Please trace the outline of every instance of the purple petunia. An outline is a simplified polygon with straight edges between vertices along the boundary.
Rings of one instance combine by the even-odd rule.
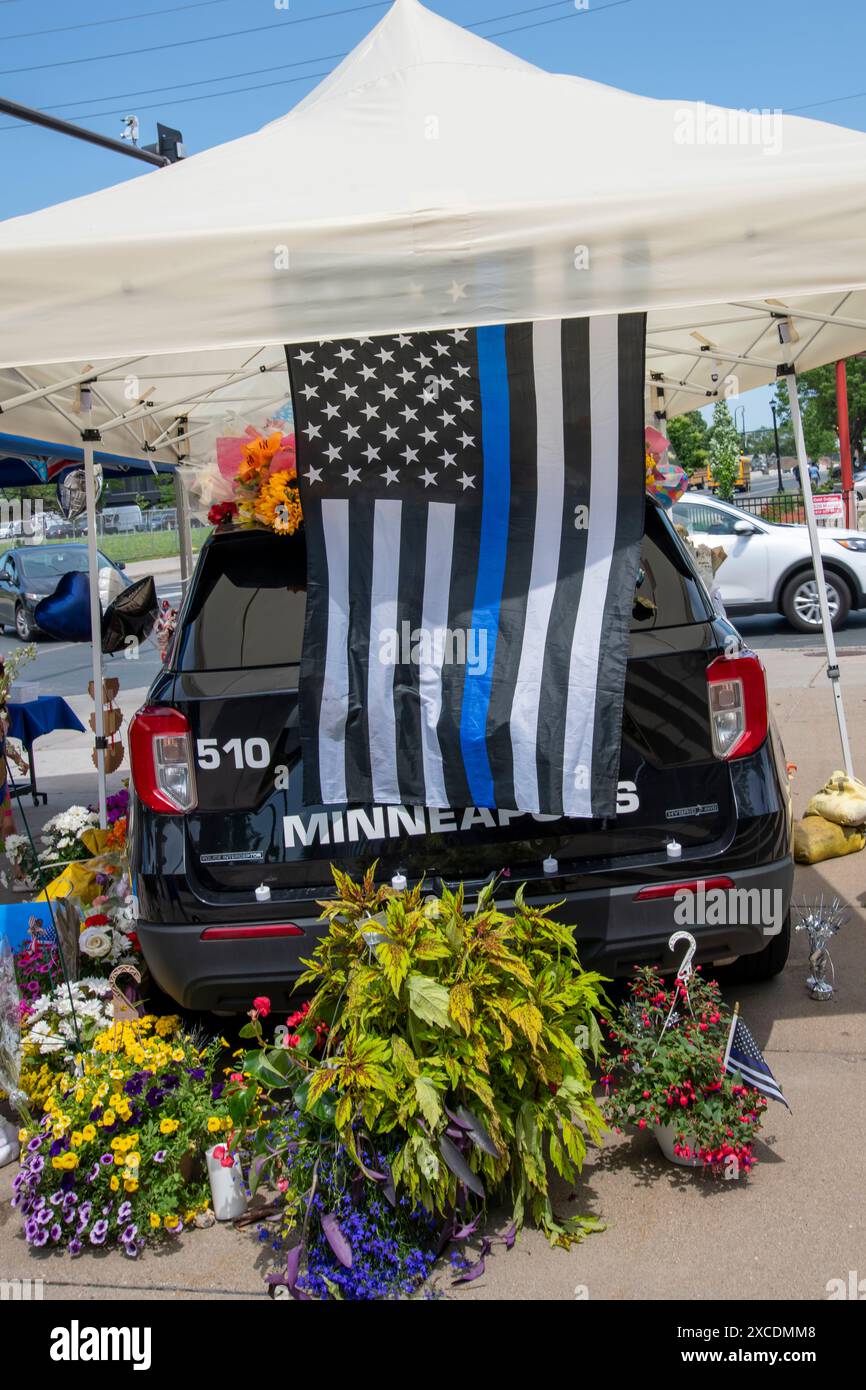
[[[117,1217],[120,1223],[128,1221],[132,1211],[132,1204],[128,1201],[123,1201],[118,1209]]]
[[[81,1241],[76,1237],[69,1242],[68,1249],[69,1253],[72,1257],[76,1257],[80,1255],[83,1247]]]
[[[45,1163],[44,1158],[40,1155],[34,1155],[29,1162],[29,1168],[31,1173],[36,1174],[41,1174],[44,1169]]]
[[[50,1227],[50,1234],[51,1240],[55,1243],[60,1240],[62,1233],[62,1226],[56,1222]]]
[[[94,1225],[90,1235],[90,1243],[96,1246],[100,1246],[104,1243],[108,1229],[108,1222],[100,1218]]]
[[[42,1140],[37,1136],[30,1140],[27,1146],[27,1151],[30,1153],[34,1153],[40,1148]]]
[[[114,1166],[114,1157],[112,1153],[105,1153],[100,1158],[100,1163],[106,1166]]]
[[[165,1162],[167,1154],[167,1150],[157,1150],[153,1156],[153,1162],[161,1164]]]
[[[40,1228],[35,1218],[31,1217],[25,1223],[24,1231],[26,1240],[30,1243],[34,1242]]]

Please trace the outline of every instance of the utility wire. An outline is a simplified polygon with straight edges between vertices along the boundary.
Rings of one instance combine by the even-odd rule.
[[[64,66],[78,65],[91,62],[113,60],[119,57],[134,56],[210,42],[278,29],[361,12],[376,8],[386,8],[391,0],[372,0],[372,2],[315,15],[277,21],[269,24],[213,35],[209,35],[105,54],[59,60],[48,63],[5,70],[0,70],[0,76],[48,70]]]
[[[193,87],[250,76],[259,76],[262,70],[258,67],[252,70],[231,73],[226,75],[150,89],[142,89],[129,93],[92,97],[93,101],[123,100],[127,102],[140,95],[149,95],[161,92],[185,91]],[[476,29],[488,24],[556,7],[564,3],[573,4],[573,0],[553,0],[553,2],[512,11],[468,23],[463,26],[468,29]],[[531,28],[584,14],[592,14],[633,2],[633,0],[609,0],[609,3],[579,10],[573,7],[566,14],[519,27],[521,30]],[[247,87],[186,98],[167,97],[164,102],[151,104],[138,109],[149,110],[167,104],[187,104],[192,101],[207,100],[217,96],[237,94],[247,91]],[[348,56],[347,52],[336,54],[314,56],[310,58],[282,64],[283,68],[295,67],[322,62],[338,62]],[[70,120],[96,119],[103,115],[125,114],[125,108],[95,112],[79,113],[69,116]],[[291,84],[301,79],[293,78],[267,83],[256,83],[257,89]],[[58,111],[74,103],[64,102],[41,108],[46,111]],[[0,131],[27,128],[27,122],[0,126]],[[326,72],[307,74],[310,79],[330,75]],[[495,31],[500,35],[518,30]],[[204,40],[191,40],[187,42],[208,41]],[[491,38],[497,35],[484,35]],[[291,23],[300,21],[285,21]]]
[[[192,2],[172,6],[167,8],[127,15],[123,15],[88,21],[36,31],[30,31],[0,36],[0,41],[4,42],[33,37],[41,38],[45,36],[141,19],[148,19],[167,14],[228,3],[228,0],[192,0]]]

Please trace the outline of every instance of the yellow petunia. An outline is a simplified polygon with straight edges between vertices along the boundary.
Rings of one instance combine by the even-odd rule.
[[[176,1230],[180,1224],[180,1219],[177,1215],[171,1214],[165,1217],[163,1223],[165,1230]]]
[[[116,1116],[113,1110],[109,1109],[106,1109],[100,1122],[103,1127],[110,1127],[116,1122]]]
[[[79,1131],[73,1131],[71,1135],[70,1141],[73,1148],[79,1148],[84,1141],[84,1135]]]
[[[218,1132],[221,1127],[221,1121],[219,1117],[211,1116],[207,1122],[208,1131],[212,1133]]]
[[[152,1211],[149,1218],[151,1228],[155,1230],[161,1226],[161,1219],[158,1213]]]
[[[52,1167],[66,1171],[73,1170],[78,1164],[78,1156],[71,1152],[66,1153],[56,1156],[52,1160]]]
[[[179,1127],[179,1120],[168,1118],[164,1118],[160,1124],[160,1133],[167,1135],[174,1133]]]
[[[113,1174],[110,1180],[109,1184],[111,1191],[118,1191],[120,1186],[120,1182],[117,1176]]]
[[[86,1142],[92,1142],[96,1136],[96,1130],[93,1124],[89,1124],[84,1127],[82,1133],[83,1137]]]
[[[131,1178],[124,1179],[124,1191],[129,1194],[137,1191],[139,1185],[137,1179]]]

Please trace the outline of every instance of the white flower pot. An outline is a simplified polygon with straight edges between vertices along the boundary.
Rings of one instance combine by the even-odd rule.
[[[18,1159],[20,1151],[20,1146],[18,1138],[18,1127],[13,1123],[0,1116],[0,1168]]]
[[[699,1157],[685,1158],[675,1153],[674,1149],[679,1131],[676,1127],[664,1125],[655,1125],[652,1130],[664,1156],[676,1165],[690,1167],[702,1167],[703,1163]],[[683,1137],[693,1154],[697,1143],[692,1135],[685,1133]]]
[[[206,1160],[212,1195],[213,1212],[218,1221],[231,1221],[243,1215],[247,1209],[247,1199],[243,1191],[241,1167],[237,1157],[231,1167],[223,1167],[220,1159],[214,1157],[214,1147],[206,1151]]]

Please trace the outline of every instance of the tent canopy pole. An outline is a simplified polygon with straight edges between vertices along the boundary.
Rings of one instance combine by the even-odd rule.
[[[779,367],[779,375],[784,376],[788,392],[792,424],[804,501],[804,507],[813,560],[827,660],[827,674],[831,681],[846,775],[853,777],[854,773],[841,688],[841,681],[834,635],[828,607],[824,568],[815,515],[798,393],[796,372],[791,366]]]
[[[96,493],[94,459],[94,445],[100,441],[99,430],[85,429],[82,433],[86,495],[88,559],[93,685],[95,712],[95,745],[98,782],[98,804],[99,824],[104,830],[107,826],[107,809],[102,657],[101,644],[101,610],[99,588],[99,564],[96,522]],[[82,394],[82,414],[90,410],[90,393],[85,390]]]

